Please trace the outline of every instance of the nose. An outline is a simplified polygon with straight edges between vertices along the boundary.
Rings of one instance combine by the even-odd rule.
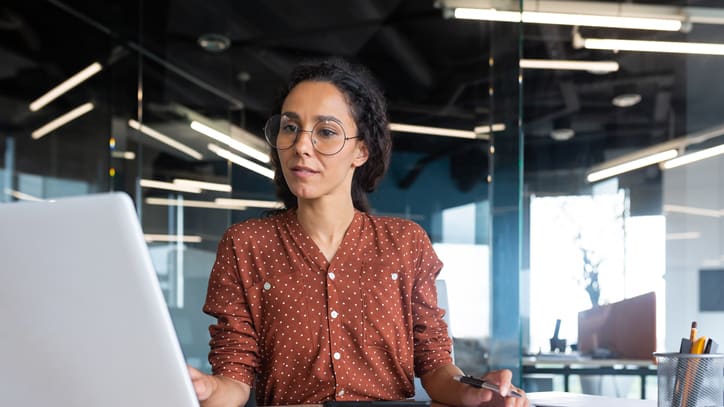
[[[309,130],[299,130],[294,144],[294,148],[297,153],[303,155],[309,155],[314,149],[314,141],[312,137],[313,131]],[[308,137],[303,136],[306,133],[308,133]]]

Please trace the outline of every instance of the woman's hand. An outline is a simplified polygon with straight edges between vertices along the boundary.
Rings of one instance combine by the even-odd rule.
[[[196,395],[199,401],[204,401],[208,399],[214,392],[217,386],[213,377],[209,375],[205,374],[198,370],[188,365],[189,372]]]
[[[524,392],[511,384],[512,372],[508,370],[501,370],[489,372],[482,379],[498,386],[501,394],[491,390],[476,387],[454,380],[455,376],[465,374],[453,364],[448,364],[428,373],[421,377],[423,386],[432,399],[439,404],[459,406],[520,407],[529,407],[530,404]],[[524,396],[520,398],[510,396],[511,390]]]
[[[473,395],[477,398],[473,400],[471,404],[500,407],[529,407],[530,403],[524,391],[512,385],[512,371],[505,369],[503,370],[492,371],[485,375],[482,379],[489,383],[496,384],[500,390],[500,394],[493,393],[492,399],[489,390],[479,389]],[[511,395],[512,390],[523,396],[519,398]]]
[[[190,366],[187,366],[189,373],[196,395],[202,406],[206,407],[235,405],[233,406],[241,406],[245,405],[249,398],[251,390],[250,386],[244,383],[225,377],[208,375]]]

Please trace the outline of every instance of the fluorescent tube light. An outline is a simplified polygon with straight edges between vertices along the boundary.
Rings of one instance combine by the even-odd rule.
[[[88,102],[60,116],[48,123],[32,132],[31,137],[36,140],[44,136],[50,132],[85,114],[94,109],[94,105],[92,103]]]
[[[117,158],[129,160],[134,160],[136,156],[134,152],[130,151],[117,151],[115,150],[110,153],[113,158]]]
[[[720,43],[675,42],[661,41],[626,40],[612,39],[588,38],[583,38],[583,48],[590,49],[624,51],[654,52],[667,53],[695,54],[708,55],[724,55],[724,44]]]
[[[680,205],[665,204],[663,207],[664,212],[676,213],[680,213],[684,214],[701,216],[718,218],[719,217],[724,216],[724,210],[720,210],[703,208],[684,206]]]
[[[214,144],[208,144],[208,149],[221,157],[226,159],[234,163],[250,170],[266,177],[270,179],[274,179],[274,171],[268,168],[253,162],[230,152]]]
[[[222,192],[231,192],[232,189],[231,185],[218,183],[206,182],[187,179],[177,178],[173,180],[173,184],[180,186],[210,190]]]
[[[494,9],[459,8],[455,8],[453,11],[454,18],[459,19],[466,19],[486,21],[513,22],[521,22],[522,17],[520,12],[512,11],[505,11]]]
[[[201,153],[184,144],[177,141],[166,135],[159,132],[154,129],[142,124],[135,120],[131,119],[127,122],[129,126],[147,135],[152,138],[188,155],[197,160],[200,160],[204,157]]]
[[[688,240],[697,239],[701,236],[700,232],[683,232],[679,233],[667,233],[666,236],[666,240]]]
[[[149,243],[154,242],[177,242],[180,240],[185,243],[200,243],[202,240],[201,236],[195,235],[181,235],[153,234],[144,234],[145,241]]]
[[[673,19],[633,17],[602,15],[524,11],[523,12],[498,10],[493,8],[488,9],[468,8],[455,8],[453,14],[456,19],[470,19],[488,21],[533,23],[578,26],[603,27],[648,30],[673,31],[680,31],[682,27],[682,19]]]
[[[217,141],[225,144],[257,160],[265,163],[269,163],[270,159],[268,154],[255,149],[223,133],[197,121],[192,121],[190,125],[192,129],[209,137]]]
[[[221,205],[230,206],[252,207],[263,208],[278,209],[283,207],[283,203],[278,201],[253,200],[241,199],[220,198],[216,198],[215,202]]]
[[[140,179],[140,186],[146,188],[162,189],[167,190],[180,192],[197,193],[197,194],[201,192],[201,188],[188,185],[179,185],[179,184],[160,181],[147,179]]]
[[[607,178],[654,164],[676,157],[678,153],[676,149],[671,149],[644,156],[640,158],[627,161],[616,165],[591,172],[587,176],[587,182],[595,182]]]
[[[282,208],[282,202],[270,201],[247,200],[237,199],[229,199],[219,198],[215,201],[183,200],[149,197],[145,199],[146,204],[162,206],[178,206],[202,208],[215,209],[220,209],[245,210],[247,206],[251,207],[270,208]]]
[[[222,209],[230,209],[230,208],[222,206],[212,201],[208,201],[188,200],[187,199],[181,200],[162,198],[158,198],[150,197],[145,199],[145,202],[150,205],[169,206],[195,207],[197,208]]]
[[[435,127],[414,125],[395,123],[390,123],[389,126],[391,131],[423,134],[432,135],[473,139],[477,138],[474,131]]]
[[[619,64],[615,61],[590,61],[568,60],[526,59],[520,59],[520,68],[529,69],[541,69],[564,70],[576,70],[606,73],[611,72],[615,72],[619,70]]]
[[[398,123],[390,123],[389,127],[391,131],[441,136],[448,137],[453,137],[471,139],[490,139],[487,135],[490,131],[492,126],[492,131],[501,131],[505,130],[505,125],[500,123],[490,126],[486,125],[482,126],[476,126],[473,131],[438,127],[414,125]]]
[[[474,129],[474,133],[479,136],[488,134],[492,131],[493,132],[497,132],[504,131],[506,128],[505,124],[501,123],[497,123],[490,125],[486,125],[476,126]],[[489,139],[489,136],[485,136],[478,138]]]
[[[669,169],[677,167],[724,154],[724,144],[722,144],[717,146],[694,152],[686,154],[662,163],[660,165],[662,169]]]
[[[31,103],[28,108],[32,111],[37,111],[55,99],[81,83],[98,72],[102,70],[102,65],[97,62],[93,63],[57,86]]]

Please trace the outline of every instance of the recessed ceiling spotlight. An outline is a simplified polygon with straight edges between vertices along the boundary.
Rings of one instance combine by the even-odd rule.
[[[550,133],[551,138],[557,141],[565,141],[570,139],[575,136],[575,132],[571,124],[571,118],[567,116],[561,116],[563,117],[558,117],[553,120],[553,127]]]
[[[229,48],[230,44],[230,39],[226,36],[222,34],[214,33],[207,33],[201,35],[198,39],[198,43],[201,47],[210,52],[220,52],[224,51]]]
[[[550,137],[555,140],[558,141],[565,141],[570,139],[575,135],[575,131],[573,129],[569,128],[556,128],[558,129],[553,129],[550,133]]]
[[[630,107],[635,105],[639,103],[642,98],[640,94],[636,93],[625,93],[615,96],[612,100],[612,104],[615,106],[624,108],[625,107]]]
[[[248,82],[251,78],[251,76],[249,72],[245,71],[240,71],[237,75],[237,80],[243,83],[244,82]]]

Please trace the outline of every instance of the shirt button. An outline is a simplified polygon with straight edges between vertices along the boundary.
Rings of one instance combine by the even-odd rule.
[[[397,280],[398,278],[398,274],[396,273],[392,273],[391,276],[392,280]]]
[[[337,318],[338,314],[338,312],[334,311],[331,312],[331,317],[333,318]]]
[[[345,392],[343,391],[345,390],[341,390],[338,392],[338,396],[343,396]]]
[[[335,352],[333,355],[333,356],[335,360],[339,360],[341,358],[341,354],[339,352]]]
[[[271,289],[271,284],[269,282],[265,282],[263,286],[264,290],[268,291],[269,290]]]
[[[335,274],[333,272],[329,272],[328,275],[331,280],[334,280],[335,278]]]

